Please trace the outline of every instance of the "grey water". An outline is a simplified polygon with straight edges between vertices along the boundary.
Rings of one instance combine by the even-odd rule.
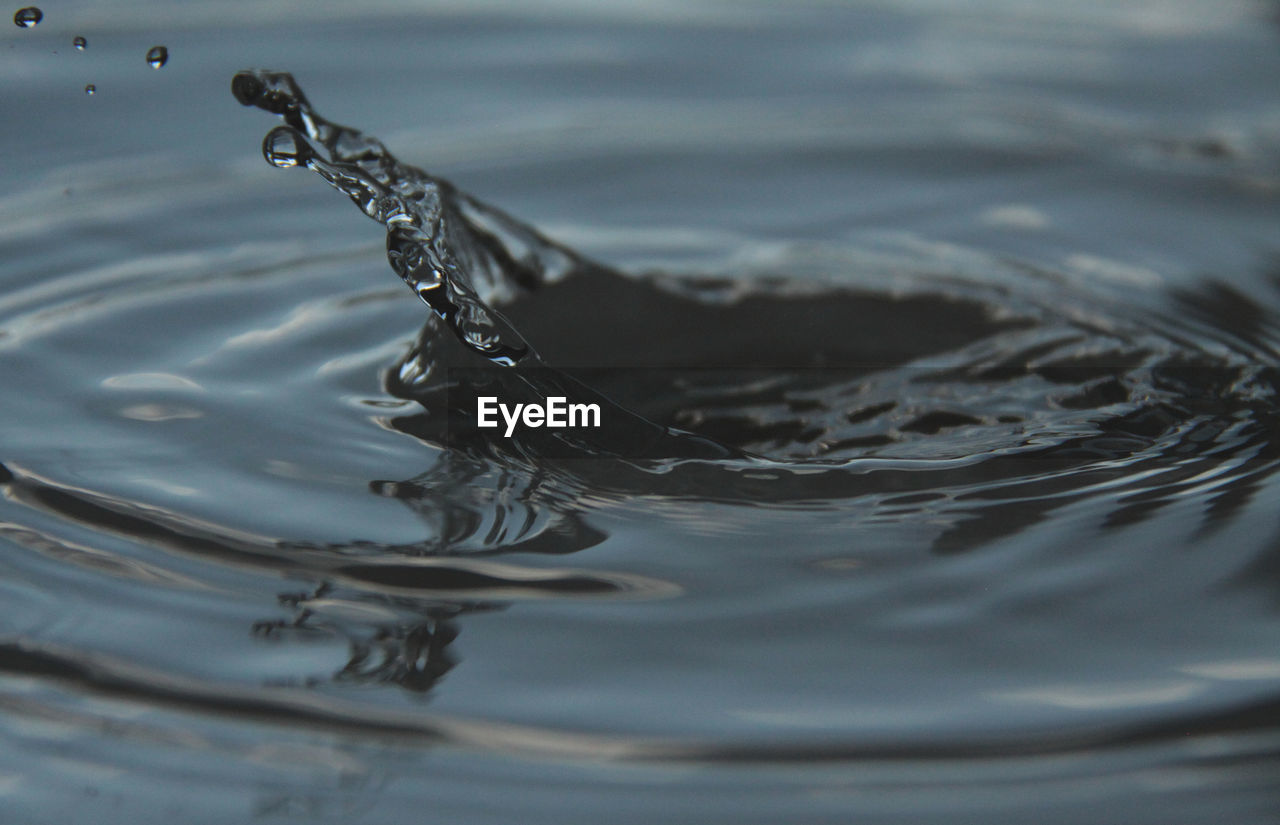
[[[0,45],[0,388],[0,821],[51,822],[1276,822],[1280,795],[1280,9],[1274,3],[1194,0],[768,3],[387,3],[44,3],[38,26],[9,26]],[[616,427],[579,441],[456,432],[476,383],[536,395],[569,385],[598,396]],[[163,72],[138,58],[164,42]]]

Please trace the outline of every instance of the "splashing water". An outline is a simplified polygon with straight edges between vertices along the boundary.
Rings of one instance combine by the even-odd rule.
[[[488,304],[563,277],[588,264],[574,253],[421,170],[400,163],[379,141],[318,116],[287,72],[241,72],[234,77],[231,91],[244,106],[255,106],[282,117],[287,123],[268,134],[262,146],[267,161],[279,167],[305,166],[350,197],[362,212],[387,227],[387,257],[393,269],[466,345],[497,364],[513,364],[531,354],[527,342]]]
[[[1275,349],[1252,347],[1224,328],[1212,349],[1165,317],[1111,313],[1097,297],[1066,293],[1049,277],[1027,277],[1020,294],[934,279],[895,284],[896,296],[845,287],[815,293],[813,283],[737,284],[729,295],[714,281],[633,279],[594,264],[441,180],[396,160],[379,141],[321,118],[286,72],[241,72],[232,81],[236,98],[286,119],[264,139],[263,154],[273,166],[310,168],[387,229],[388,258],[394,271],[443,319],[462,345],[498,363],[515,364],[538,344],[547,364],[604,368],[590,383],[621,405],[616,414],[710,436],[727,448],[721,458],[748,450],[748,463],[662,466],[657,483],[701,490],[701,495],[777,501],[873,496],[885,483],[899,494],[925,495],[931,512],[948,499],[958,518],[933,541],[940,550],[971,546],[1005,530],[1006,508],[973,509],[963,502],[984,489],[1027,514],[1097,495],[1173,502],[1184,478],[1202,486],[1209,471],[1221,495],[1275,468],[1268,434],[1277,426]],[[434,326],[428,323],[416,348],[394,373],[398,393],[420,398],[444,352]],[[909,462],[892,471],[859,462],[872,457]],[[613,471],[597,485],[634,485]],[[766,486],[752,480],[764,465],[776,474]],[[625,366],[661,368],[640,379]],[[493,308],[502,303],[517,325]]]
[[[746,687],[729,692],[742,711],[727,738],[702,726],[717,711],[691,687],[645,727],[683,730],[681,744],[630,738],[611,742],[658,761],[689,758],[716,764],[1006,760],[1110,754],[1258,734],[1273,765],[1276,692],[1243,697],[1209,684],[1154,681],[1150,674],[1201,672],[1193,662],[1225,654],[1194,620],[1181,628],[1182,645],[1162,654],[1145,645],[1138,617],[1151,607],[1129,591],[1154,587],[1171,606],[1201,597],[1202,574],[1176,574],[1161,582],[1141,572],[1151,564],[1206,569],[1224,586],[1276,589],[1277,548],[1270,538],[1243,548],[1222,537],[1269,510],[1280,465],[1278,292],[1246,296],[1224,283],[1170,291],[1164,304],[984,257],[974,275],[878,268],[869,255],[790,261],[799,270],[832,267],[834,278],[628,276],[581,256],[436,177],[399,161],[377,140],[319,117],[288,73],[254,71],[234,77],[236,99],[284,118],[262,143],[269,164],[310,169],[385,227],[390,266],[448,328],[428,321],[411,350],[386,375],[388,390],[423,407],[384,423],[442,451],[445,459],[419,476],[377,487],[447,535],[430,553],[452,557],[573,552],[607,540],[584,513],[623,510],[685,553],[698,556],[723,539],[722,564],[771,567],[773,575],[716,573],[720,596],[690,596],[696,617],[676,631],[678,655],[732,670]],[[613,433],[563,447],[524,433],[508,440],[455,433],[479,391],[547,395],[575,375],[635,432],[652,423],[670,436],[651,457],[625,453]],[[881,667],[948,674],[936,688],[908,678],[887,691],[845,644],[873,649]],[[1116,621],[1075,638],[1064,627],[1094,627],[1092,587],[1117,596]],[[472,387],[452,367],[475,355],[510,367]],[[662,666],[651,677],[633,674],[623,692],[671,690]],[[1186,535],[1183,557],[1166,560],[1145,536]],[[1000,638],[984,656],[962,653],[989,632]],[[966,709],[963,722],[939,710],[956,702]],[[1216,695],[1193,712],[1178,700]],[[1076,683],[1081,667],[1100,682]],[[1108,709],[1142,707],[1137,718]]]
[[[302,66],[341,42],[378,63],[326,72],[329,103],[386,112],[397,146],[321,118],[288,74],[242,72],[235,96],[285,119],[262,143],[268,162],[320,176],[244,164],[243,127],[257,117],[126,59],[94,70],[119,93],[71,107],[48,85],[8,84],[10,105],[42,129],[4,174],[0,307],[0,805],[15,821],[93,823],[106,819],[409,821],[428,809],[459,825],[773,821],[1271,823],[1280,753],[1280,543],[1278,171],[1274,121],[1275,34],[1234,4],[1123,2],[1075,5],[1012,0],[982,19],[937,3],[788,4],[668,9],[578,8],[553,17],[459,5],[371,17],[358,6],[255,6],[256,25],[188,3],[164,15],[190,33],[193,77],[226,76],[220,44]],[[582,393],[599,402],[606,426],[574,432],[466,428],[478,396],[534,401]],[[71,71],[18,34],[13,56]],[[532,214],[555,240],[468,192]],[[162,117],[157,129],[86,129],[125,121]]]

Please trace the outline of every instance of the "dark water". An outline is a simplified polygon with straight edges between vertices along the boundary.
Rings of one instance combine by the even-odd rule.
[[[1280,29],[1274,4],[1161,0],[1071,4],[1017,1],[914,3],[744,4],[46,4],[38,28],[9,27],[0,49],[5,157],[0,233],[0,813],[19,822],[1273,822],[1280,807],[1280,221]],[[613,426],[579,442],[457,434],[458,405],[488,382],[533,396],[567,384],[598,395]],[[363,219],[311,173],[269,168],[256,151],[264,136],[269,161],[312,167],[384,228]],[[142,58],[159,42],[170,56],[158,72]]]

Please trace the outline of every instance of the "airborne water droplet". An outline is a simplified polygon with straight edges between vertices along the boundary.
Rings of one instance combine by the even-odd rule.
[[[154,46],[147,52],[146,59],[148,63],[153,69],[158,69],[165,65],[168,59],[168,49],[164,46]]]
[[[16,25],[22,28],[31,28],[38,24],[43,18],[43,12],[38,8],[33,6],[20,9],[16,12],[13,19]]]
[[[96,86],[93,84],[87,84],[84,90],[87,95],[91,95],[95,94],[96,90]]]
[[[87,44],[86,38],[82,36],[76,36],[73,41],[73,45],[77,50],[82,51],[86,48]]]

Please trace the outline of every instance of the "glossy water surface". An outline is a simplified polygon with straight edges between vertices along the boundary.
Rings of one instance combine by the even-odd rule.
[[[1271,822],[1280,804],[1280,150],[1280,28],[1274,3],[1183,0],[868,2],[818,4],[65,3],[0,43],[5,149],[0,231],[0,804],[18,822],[1088,822]],[[506,385],[537,394],[572,373],[649,441],[637,455],[612,431],[568,448],[535,438],[446,438],[464,366],[495,365]],[[175,58],[158,73],[137,58],[160,41]],[[76,35],[94,48],[53,53]]]

